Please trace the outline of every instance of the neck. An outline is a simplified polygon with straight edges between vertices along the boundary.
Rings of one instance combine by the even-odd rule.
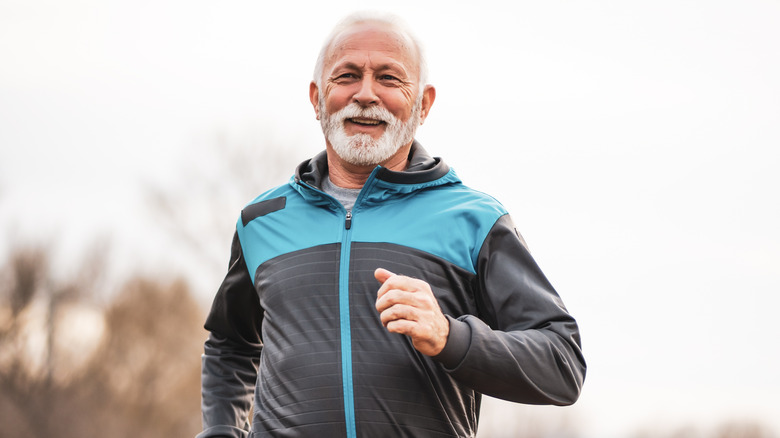
[[[344,161],[338,156],[329,144],[327,144],[327,150],[328,172],[331,182],[338,187],[361,189],[376,166],[376,165],[361,166],[352,164]],[[411,142],[407,145],[403,146],[392,156],[388,160],[377,164],[393,171],[402,171],[406,169],[408,164],[408,156],[411,146]]]

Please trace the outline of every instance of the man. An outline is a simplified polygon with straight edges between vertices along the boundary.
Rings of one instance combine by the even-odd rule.
[[[249,409],[254,401],[250,437],[473,437],[476,433],[481,393],[522,403],[568,405],[578,398],[585,372],[577,324],[527,251],[504,208],[495,199],[465,187],[441,159],[432,157],[413,139],[417,126],[424,122],[436,97],[435,89],[426,83],[424,58],[417,40],[391,18],[353,15],[335,29],[321,51],[309,97],[325,134],[326,151],[300,165],[290,182],[264,193],[242,210],[234,239],[229,271],[216,296],[205,326],[211,332],[204,349],[202,382],[204,431],[199,437],[247,437]]]

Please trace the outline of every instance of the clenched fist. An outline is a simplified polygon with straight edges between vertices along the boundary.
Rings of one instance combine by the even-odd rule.
[[[377,268],[374,274],[375,278],[382,284],[377,293],[376,308],[380,314],[381,321],[389,332],[402,334],[410,337],[415,348],[420,352],[429,356],[434,356],[440,353],[446,344],[449,333],[449,322],[442,312],[429,284],[421,280],[395,274],[383,268]]]

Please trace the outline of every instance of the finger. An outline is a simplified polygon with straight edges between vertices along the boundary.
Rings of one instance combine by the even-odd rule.
[[[378,278],[384,279],[382,285],[385,290],[395,289],[413,292],[430,290],[430,286],[424,281],[411,277],[393,273],[382,268],[378,268],[375,275]]]
[[[405,305],[416,308],[423,309],[430,309],[431,305],[430,301],[426,295],[418,293],[414,291],[410,291],[398,289],[388,289],[386,290],[380,290],[375,305],[376,309],[381,312],[395,305]]]
[[[394,305],[407,304],[408,299],[402,296],[407,292],[395,289],[389,289],[389,285],[381,287],[377,295],[377,299],[375,302],[375,307],[380,313],[388,309]]]
[[[377,299],[381,298],[385,294],[390,290],[394,288],[391,281],[387,281],[394,277],[399,277],[391,271],[383,268],[377,268],[374,274],[375,278],[381,283],[381,285],[377,292]]]
[[[388,332],[393,333],[404,335],[412,337],[413,334],[416,330],[417,323],[415,321],[411,321],[403,319],[397,319],[388,322],[385,326]]]
[[[446,343],[446,335],[442,338],[438,340],[431,336],[425,334],[425,330],[416,321],[400,320],[396,320],[389,323],[386,327],[387,331],[391,333],[399,334],[408,336],[416,350],[428,356],[434,356],[440,353]]]
[[[396,274],[386,269],[382,268],[377,268],[374,273],[375,278],[381,283],[382,283],[386,282],[389,278]]]
[[[412,306],[401,304],[395,304],[381,311],[380,312],[380,319],[383,325],[386,326],[392,321],[401,320],[416,321],[419,317],[417,309]]]

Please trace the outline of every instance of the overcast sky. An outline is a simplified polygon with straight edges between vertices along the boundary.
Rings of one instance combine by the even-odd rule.
[[[780,1],[479,1],[468,5],[402,0],[383,6],[405,18],[426,45],[437,101],[417,137],[430,152],[447,160],[468,185],[496,196],[508,208],[536,258],[580,323],[589,371],[581,401],[571,408],[543,412],[574,417],[589,438],[621,438],[634,428],[656,424],[704,423],[752,415],[780,429],[776,395],[780,393],[780,343],[777,339],[780,278]],[[206,173],[220,164],[208,147],[222,137],[244,143],[261,137],[288,149],[293,163],[322,150],[322,136],[308,100],[308,84],[320,44],[335,21],[366,2],[155,1],[41,0],[0,0],[0,258],[20,239],[52,239],[65,262],[99,235],[111,236],[118,257],[127,266],[177,258],[178,250],[148,242],[154,220],[144,193],[150,183],[163,184],[190,162]],[[241,199],[223,219],[228,234],[243,203]],[[200,297],[208,303],[213,290]]]

